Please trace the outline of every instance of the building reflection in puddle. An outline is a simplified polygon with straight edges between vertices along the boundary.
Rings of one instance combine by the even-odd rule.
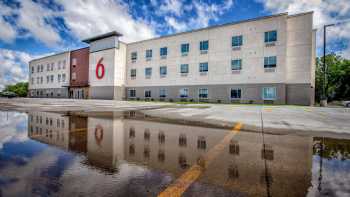
[[[204,127],[153,121],[151,117],[146,117],[135,112],[121,112],[93,114],[60,114],[41,112],[30,112],[28,122],[28,135],[32,139],[70,151],[81,154],[85,156],[84,164],[110,173],[118,173],[118,166],[122,163],[126,163],[143,166],[149,169],[169,173],[176,179],[200,159],[207,151],[220,142],[229,131],[218,128],[204,128]],[[281,196],[287,192],[290,196],[305,196],[312,183],[313,144],[313,138],[304,136],[289,136],[264,134],[264,143],[260,133],[242,132],[232,138],[223,151],[208,167],[197,181],[185,193],[185,197],[207,191],[202,187],[208,186],[236,192],[250,196]]]

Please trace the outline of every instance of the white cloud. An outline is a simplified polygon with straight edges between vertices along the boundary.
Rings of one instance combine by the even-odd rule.
[[[3,89],[6,85],[11,84],[18,83],[16,82],[26,81],[28,77],[28,63],[31,59],[35,58],[27,53],[5,49],[0,49],[0,63],[1,61],[0,70],[0,90]]]
[[[13,42],[16,36],[16,32],[14,28],[9,24],[2,19],[4,18],[0,16],[0,39],[7,43],[9,43]]]
[[[180,16],[182,13],[182,7],[183,5],[181,1],[179,0],[165,0],[163,4],[160,5],[159,10],[160,11],[159,13],[160,15],[168,13],[172,13],[176,15],[176,16]],[[156,6],[158,7],[158,5],[153,5]],[[155,4],[155,2],[152,3]]]
[[[141,19],[134,19],[128,11],[128,6],[122,3],[110,0],[94,0],[90,1],[76,0],[63,0],[59,3],[64,6],[64,11],[58,14],[62,16],[65,20],[66,24],[73,33],[75,35],[80,39],[89,37],[115,30],[123,34],[122,40],[127,42],[140,40],[150,38],[155,36],[154,28],[152,26]]]
[[[174,29],[177,32],[188,30],[201,28],[209,26],[208,25],[211,20],[216,21],[220,18],[217,18],[221,16],[224,14],[230,9],[232,8],[233,4],[233,0],[228,0],[223,3],[210,3],[198,2],[196,1],[192,3],[194,4],[188,5],[184,5],[183,8],[188,11],[193,10],[195,14],[195,16],[190,17],[189,20],[172,17],[166,17],[167,26],[168,25]]]
[[[286,0],[282,1],[278,0],[256,0],[263,4],[266,10],[274,13],[283,12],[288,12],[292,14],[309,11],[314,11],[314,27],[319,29],[318,30],[317,42],[320,47],[323,43],[322,34],[322,26],[326,24],[335,23],[341,21],[345,18],[350,18],[350,0],[323,0],[325,1],[317,0]],[[343,40],[350,45],[350,34],[347,32],[350,32],[350,23],[346,24],[330,27],[327,31],[328,38],[330,42],[337,40]],[[345,51],[349,50],[346,47]],[[346,57],[350,58],[350,56]]]

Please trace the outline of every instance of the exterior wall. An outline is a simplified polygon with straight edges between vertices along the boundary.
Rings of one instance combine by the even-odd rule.
[[[29,89],[29,93],[30,97],[37,98],[68,98],[69,96],[68,88],[66,87],[62,88],[57,88],[33,89]]]
[[[70,67],[71,71],[70,84],[71,87],[83,87],[88,86],[89,82],[89,48],[83,48],[73,51],[71,51],[70,60]],[[71,76],[75,75],[75,79]]]
[[[89,88],[87,87],[70,87],[69,94],[69,98],[80,99],[85,99],[89,98]]]
[[[287,15],[280,15],[282,16],[272,17],[267,19],[229,25],[176,35],[158,39],[153,39],[129,44],[127,51],[127,68],[128,72],[127,83],[127,87],[142,86],[159,86],[182,85],[224,84],[241,84],[270,83],[281,83],[285,82],[285,70],[286,66],[285,62],[286,50],[286,21]],[[277,69],[275,73],[264,73],[264,56],[277,55]],[[272,30],[278,30],[278,40],[275,47],[266,47],[264,41],[264,32]],[[232,36],[243,35],[243,45],[240,50],[232,50],[231,43]],[[238,74],[232,74],[231,69],[231,59],[242,59],[242,71]],[[203,40],[209,40],[209,47],[208,54],[200,54],[199,43]],[[201,75],[199,72],[199,62],[208,62],[209,66],[209,70],[207,75]],[[181,57],[180,47],[182,43],[190,43],[190,50],[187,56]],[[181,76],[180,69],[180,64],[189,64],[189,74],[185,77]],[[160,79],[159,72],[159,66],[167,66],[168,73],[166,77]],[[166,59],[161,59],[159,53],[160,47],[168,47],[168,55]],[[147,67],[152,67],[153,73],[150,79],[145,79],[144,69]],[[153,57],[151,61],[146,61],[145,52],[148,48],[153,50]],[[138,58],[136,62],[132,64],[131,57],[132,52],[138,52]],[[137,75],[136,79],[131,79],[130,74],[130,69],[137,69]]]
[[[31,97],[47,97],[47,91],[51,91],[49,93],[50,97],[68,97],[67,90],[69,85],[70,75],[70,52],[65,52],[58,54],[38,59],[29,62],[29,92]],[[61,75],[61,79],[62,80],[58,81],[58,75]],[[65,75],[65,80],[62,79],[62,75]],[[40,95],[34,94],[31,93],[38,93],[39,90]],[[53,82],[51,82],[51,76],[53,76]],[[49,83],[47,80],[47,76],[49,76]],[[51,96],[51,92],[53,92],[53,96]],[[31,71],[34,67],[34,72]]]
[[[236,103],[264,103],[264,100],[262,98],[262,87],[276,87],[277,91],[277,98],[271,103],[278,104],[285,104],[286,96],[285,91],[286,87],[285,84],[236,84],[226,85],[218,84],[216,85],[197,85],[175,86],[161,86],[139,87],[132,87],[126,88],[126,92],[131,89],[136,89],[136,97],[130,98],[129,96],[128,99],[133,100],[141,99],[142,100],[146,99],[144,94],[145,90],[151,90],[151,97],[147,99],[170,101],[203,101],[207,102]],[[239,100],[230,98],[230,94],[231,88],[235,89],[240,87],[242,94]],[[199,88],[208,88],[208,99],[199,99]],[[188,98],[180,98],[180,88],[189,88],[189,94]],[[159,94],[160,89],[167,89],[167,96],[164,98],[160,98]]]

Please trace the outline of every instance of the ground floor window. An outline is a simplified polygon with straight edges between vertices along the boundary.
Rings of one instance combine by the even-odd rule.
[[[160,89],[160,95],[158,95],[162,98],[166,97],[166,89]]]
[[[136,97],[136,90],[134,89],[129,89],[129,97]]]
[[[208,89],[206,88],[200,88],[199,91],[199,97],[200,99],[204,99],[208,98]]]
[[[179,94],[180,92],[180,97],[183,98],[187,98],[188,96],[188,88],[181,88]]]
[[[231,99],[241,99],[241,89],[239,88],[232,88],[231,91],[230,95]]]
[[[263,100],[275,100],[276,98],[277,93],[275,92],[277,92],[276,87],[264,87],[262,93]]]
[[[145,96],[146,98],[150,98],[151,96],[151,90],[145,90]]]

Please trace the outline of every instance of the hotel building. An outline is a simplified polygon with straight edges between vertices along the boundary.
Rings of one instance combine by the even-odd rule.
[[[85,89],[84,94],[93,99],[143,100],[186,101],[198,101],[232,103],[264,103],[313,105],[314,101],[315,71],[315,32],[313,28],[313,12],[308,12],[295,15],[289,15],[285,13],[205,28],[132,43],[125,43],[118,40],[122,35],[117,32],[113,32],[82,40],[89,44],[89,56],[84,63],[85,67],[75,73],[88,69],[88,82],[84,84]],[[51,87],[51,84],[37,84],[36,77],[47,74],[36,72],[36,68],[42,64],[39,60],[51,61],[55,55],[30,62],[31,70],[34,66],[34,73],[30,72],[31,82],[29,86],[31,96],[44,97],[53,95],[40,94],[40,89]],[[60,97],[54,92],[53,97]],[[61,97],[67,96],[60,94]]]

